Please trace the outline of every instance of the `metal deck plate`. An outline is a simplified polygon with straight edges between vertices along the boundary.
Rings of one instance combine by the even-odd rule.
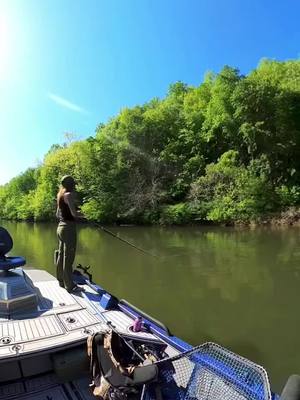
[[[60,320],[68,331],[71,331],[75,329],[78,329],[99,323],[99,318],[98,318],[90,313],[86,310],[79,310],[77,311],[60,314],[58,316]]]

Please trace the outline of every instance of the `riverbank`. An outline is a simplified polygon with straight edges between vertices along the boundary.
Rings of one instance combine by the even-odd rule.
[[[193,226],[206,227],[204,226],[225,227],[249,227],[272,226],[300,226],[300,207],[290,207],[281,211],[271,213],[257,217],[256,219],[231,221],[223,222],[211,221],[203,219],[185,221],[183,218],[181,221],[170,223],[160,220],[155,223],[151,223],[143,221],[131,221],[131,222],[119,220],[108,224],[102,224],[105,226],[110,226],[131,227],[138,226],[145,227],[149,226],[156,227],[160,227]],[[25,219],[8,218],[2,217],[0,220],[6,221],[25,222],[31,223],[35,222],[50,223],[56,222],[56,219],[52,219],[39,221],[35,221],[32,219]],[[102,225],[100,221],[81,221],[80,224],[92,225],[96,223]]]
[[[253,227],[260,226],[300,226],[300,208],[296,207],[291,207],[287,209],[280,212],[275,213],[271,213],[260,217],[255,220],[251,220],[246,222],[244,221],[237,221],[232,224],[232,226],[249,226]]]

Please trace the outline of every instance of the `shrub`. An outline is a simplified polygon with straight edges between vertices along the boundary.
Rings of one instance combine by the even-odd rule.
[[[172,224],[179,225],[191,222],[193,218],[193,212],[189,205],[185,203],[180,203],[173,205],[169,205],[163,206],[161,210],[160,221],[161,224],[167,224],[165,225]]]
[[[298,186],[287,187],[286,185],[282,185],[282,186],[276,188],[276,193],[278,196],[279,205],[285,207],[294,206],[300,203],[300,187]]]
[[[207,209],[206,219],[215,222],[232,222],[237,220],[244,221],[255,219],[265,212],[272,211],[276,206],[276,197],[271,185],[269,184],[264,175],[256,175],[249,169],[238,163],[238,153],[234,151],[228,151],[221,156],[218,163],[208,165],[206,169],[206,174],[193,183],[191,188],[190,197],[192,204],[200,207],[202,204],[202,209]]]

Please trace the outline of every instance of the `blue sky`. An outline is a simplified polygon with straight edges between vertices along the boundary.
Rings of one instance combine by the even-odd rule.
[[[64,142],[64,132],[70,132],[80,139],[93,135],[96,125],[117,114],[121,108],[143,103],[156,96],[164,96],[170,83],[180,80],[197,86],[202,80],[204,73],[209,70],[218,72],[225,64],[239,68],[243,74],[256,67],[261,58],[266,57],[280,60],[300,58],[300,31],[299,26],[300,4],[299,0],[218,0],[12,0],[0,0],[0,185],[29,167],[37,165],[52,144]]]

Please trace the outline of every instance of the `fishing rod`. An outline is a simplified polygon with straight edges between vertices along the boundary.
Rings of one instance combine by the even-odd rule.
[[[134,248],[147,255],[149,255],[153,257],[158,258],[158,256],[150,252],[139,247],[130,242],[109,230],[102,225],[98,223],[94,222],[92,222],[92,226],[93,225],[99,229],[100,229],[106,233]]]

